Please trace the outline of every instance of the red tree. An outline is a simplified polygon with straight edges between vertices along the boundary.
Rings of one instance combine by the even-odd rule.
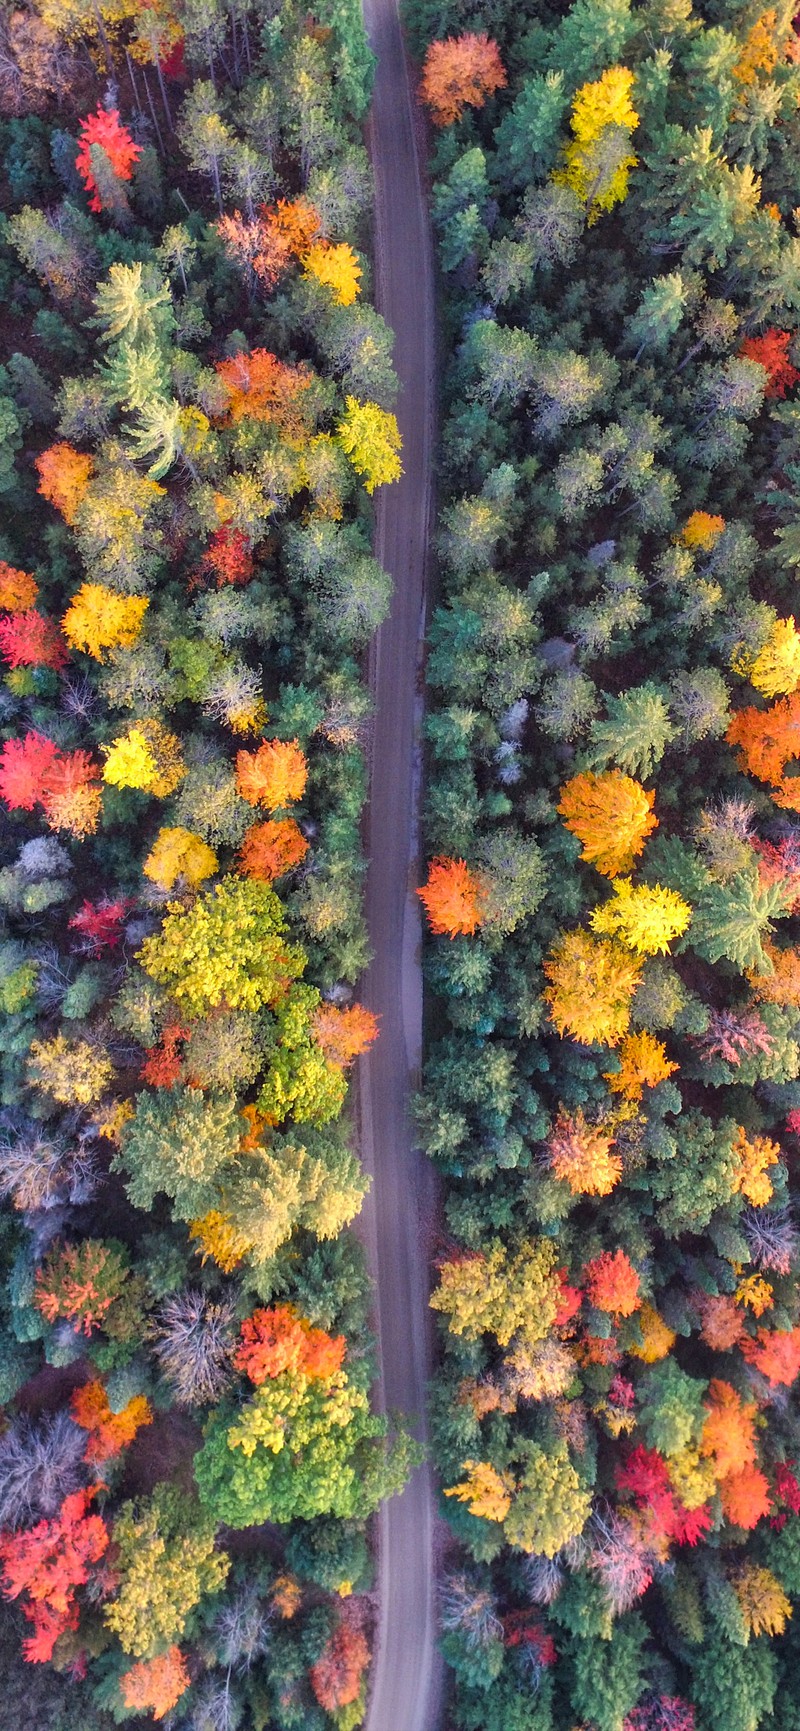
[[[90,196],[89,208],[97,213],[102,212],[103,206],[92,165],[91,146],[98,146],[105,152],[115,176],[120,180],[131,181],[134,165],[141,154],[141,147],[136,144],[127,129],[121,122],[118,109],[106,110],[99,106],[96,114],[85,117],[80,124],[78,153],[75,166]]]
[[[64,666],[68,658],[68,651],[58,625],[34,609],[15,613],[11,618],[0,619],[0,654],[12,668],[45,666],[57,670]]]
[[[255,568],[250,540],[241,530],[223,525],[213,533],[201,560],[198,574],[201,580],[207,577],[213,580],[218,588],[228,585],[244,586],[253,578]]]
[[[23,739],[9,740],[4,744],[0,753],[0,795],[9,808],[31,811],[41,802],[48,776],[59,754],[56,744],[37,732],[28,732]]]
[[[787,390],[792,388],[800,378],[800,373],[788,359],[788,348],[793,339],[793,333],[769,328],[763,335],[744,339],[739,354],[756,362],[764,368],[768,376],[768,382],[765,392],[766,398],[783,398]]]
[[[607,1312],[614,1316],[623,1317],[633,1314],[641,1302],[639,1294],[639,1276],[624,1251],[619,1248],[615,1253],[603,1252],[585,1265],[586,1289],[590,1304],[597,1309]]]
[[[0,1565],[2,1569],[2,1591],[7,1600],[22,1598],[23,1615],[33,1624],[33,1635],[23,1643],[24,1656],[31,1663],[51,1660],[56,1641],[65,1631],[77,1629],[79,1616],[76,1589],[90,1580],[91,1565],[101,1560],[107,1549],[110,1537],[101,1516],[87,1512],[98,1486],[67,1496],[56,1519],[41,1521],[28,1532],[0,1534]]]
[[[130,906],[129,899],[124,897],[115,899],[103,896],[96,903],[86,899],[77,913],[70,918],[69,927],[80,934],[85,949],[95,957],[104,949],[117,947],[121,941],[123,924]]]

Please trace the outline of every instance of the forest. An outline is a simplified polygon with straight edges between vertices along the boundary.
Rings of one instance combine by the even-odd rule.
[[[447,1522],[441,1614],[457,1731],[792,1731],[800,1725],[800,1481],[800,1240],[796,1200],[800,1148],[800,642],[795,603],[800,557],[800,41],[791,5],[602,0],[516,6],[497,0],[407,0],[406,16],[431,129],[431,205],[438,255],[443,376],[435,605],[429,631],[426,799],[428,1058],[416,1115],[423,1144],[441,1172],[445,1207],[432,1299],[442,1329],[433,1421]]]
[[[391,334],[371,305],[371,171],[362,136],[373,68],[357,0],[177,0],[12,0],[0,17],[0,494],[0,984],[2,1072],[0,1123],[0,1634],[3,1720],[53,1731],[162,1723],[171,1731],[352,1731],[363,1719],[372,1630],[370,1514],[405,1482],[417,1445],[374,1411],[365,1255],[351,1227],[365,1194],[347,1099],[352,1065],[379,1031],[356,991],[367,957],[360,822],[366,787],[366,646],[389,605],[390,581],[371,553],[374,491],[401,474]]]

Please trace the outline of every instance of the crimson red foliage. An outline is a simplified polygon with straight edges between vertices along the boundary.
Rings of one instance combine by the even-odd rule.
[[[75,915],[70,918],[68,927],[77,931],[84,941],[85,948],[94,956],[99,955],[103,949],[116,947],[121,941],[123,923],[131,904],[128,898],[113,899],[104,896],[94,903],[87,899]]]
[[[0,620],[0,654],[11,668],[44,666],[57,670],[64,666],[68,658],[68,651],[58,625],[33,608]]]
[[[548,1667],[556,1662],[557,1652],[553,1639],[545,1630],[540,1622],[531,1618],[530,1611],[522,1610],[510,1613],[502,1619],[504,1634],[504,1645],[508,1648],[523,1646],[539,1666]]]

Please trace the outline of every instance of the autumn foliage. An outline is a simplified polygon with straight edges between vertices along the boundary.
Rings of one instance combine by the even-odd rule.
[[[70,646],[83,651],[99,661],[106,660],[106,650],[117,647],[130,648],[138,639],[149,603],[148,597],[120,595],[101,584],[84,583],[72,600],[62,621],[63,634]]]
[[[488,98],[506,84],[506,75],[497,44],[485,32],[464,34],[431,43],[426,53],[419,92],[436,126],[446,126],[459,119],[467,107],[482,107]]]
[[[332,1337],[323,1330],[312,1325],[291,1306],[283,1304],[267,1309],[258,1309],[242,1323],[240,1344],[235,1355],[235,1364],[256,1386],[289,1370],[295,1373],[301,1373],[310,1380],[327,1380],[340,1368],[344,1358],[346,1343],[343,1336]]]
[[[0,608],[14,613],[26,611],[34,606],[38,595],[38,586],[32,575],[11,565],[0,559]]]
[[[79,1610],[76,1590],[90,1581],[93,1566],[104,1556],[110,1537],[102,1517],[89,1511],[95,1494],[94,1488],[67,1495],[56,1518],[39,1522],[29,1531],[0,1534],[0,1564],[2,1568],[2,1592],[7,1599],[21,1599],[24,1616],[33,1626],[33,1634],[22,1644],[26,1659],[32,1663],[51,1660],[56,1642],[64,1632],[78,1628]]]
[[[768,382],[765,394],[766,398],[784,398],[788,389],[792,389],[800,377],[800,373],[788,359],[788,350],[793,338],[790,332],[769,328],[762,335],[745,338],[739,351],[742,356],[756,362],[764,368],[768,376]]]
[[[453,938],[459,934],[472,935],[481,923],[483,917],[484,895],[480,877],[469,868],[463,860],[438,857],[430,862],[427,884],[416,891],[422,901],[433,933]]]
[[[120,1691],[125,1707],[139,1713],[150,1712],[156,1721],[163,1719],[176,1704],[189,1687],[190,1678],[185,1659],[178,1647],[173,1645],[165,1654],[139,1661],[120,1677]]]
[[[311,1025],[314,1039],[331,1062],[344,1068],[368,1050],[378,1036],[378,1018],[364,1006],[356,1003],[340,1009],[323,1001],[313,1014]]]
[[[10,667],[48,667],[58,671],[67,661],[67,650],[58,625],[34,609],[14,613],[10,618],[0,619],[0,654]]]
[[[312,385],[312,374],[305,365],[293,366],[282,362],[273,354],[263,349],[256,349],[218,363],[216,371],[227,393],[227,411],[233,423],[247,417],[253,420],[272,423],[289,437],[301,438],[308,430],[307,411],[304,407],[304,399]]]
[[[103,1384],[97,1380],[81,1385],[73,1395],[71,1405],[72,1414],[79,1425],[89,1432],[85,1456],[88,1461],[100,1463],[114,1457],[131,1442],[139,1430],[152,1422],[153,1414],[148,1400],[142,1395],[135,1396],[118,1412],[112,1410]]]
[[[99,771],[92,759],[82,750],[66,753],[42,735],[30,731],[24,738],[7,740],[0,753],[0,795],[10,809],[32,811],[38,803],[42,805],[48,823],[53,830],[65,829],[78,836],[92,834],[97,825],[101,807],[101,794],[97,784]]]
[[[79,150],[74,164],[89,194],[89,208],[99,214],[104,208],[93,165],[91,153],[92,145],[102,149],[116,178],[125,181],[131,180],[135,164],[141,155],[141,147],[136,144],[126,127],[122,124],[118,110],[98,108],[96,113],[88,116],[81,121],[79,133]]]
[[[264,823],[250,826],[243,839],[239,857],[241,869],[246,876],[270,883],[281,877],[301,863],[310,845],[294,819],[271,819]]]
[[[612,1152],[614,1145],[613,1133],[601,1124],[593,1124],[587,1121],[581,1108],[571,1115],[561,1108],[547,1142],[547,1153],[553,1176],[566,1181],[573,1194],[608,1195],[622,1176],[622,1162],[620,1156]]]
[[[800,756],[800,691],[777,700],[766,710],[747,707],[737,711],[729,725],[726,737],[729,743],[739,748],[741,767],[760,780],[771,784],[773,798],[776,804],[788,810],[800,810],[800,780],[787,772],[787,766]]]
[[[310,1673],[313,1692],[318,1703],[329,1713],[333,1713],[357,1700],[360,1692],[362,1678],[370,1657],[369,1645],[363,1630],[348,1623],[341,1623],[333,1632],[318,1660],[312,1665]]]
[[[274,739],[263,742],[255,752],[241,751],[237,753],[236,766],[237,787],[241,796],[251,805],[261,805],[270,811],[284,809],[301,798],[305,789],[307,777],[307,761],[297,739],[290,741]]]
[[[604,1252],[587,1263],[584,1271],[586,1290],[589,1301],[596,1309],[603,1310],[616,1317],[630,1316],[640,1306],[639,1285],[639,1276],[623,1249],[617,1249],[614,1253]]]
[[[632,998],[641,975],[643,963],[613,940],[596,938],[580,930],[562,934],[543,965],[548,984],[543,994],[553,1023],[559,1032],[584,1042],[616,1045],[628,1031]]]
[[[558,808],[567,828],[581,841],[582,857],[605,876],[614,877],[628,872],[643,848],[648,835],[657,827],[658,820],[653,813],[654,795],[631,778],[615,770],[601,775],[588,772],[576,776],[563,787]]]
[[[63,441],[53,445],[39,455],[35,460],[40,479],[38,490],[48,502],[52,503],[69,525],[74,524],[78,509],[87,492],[88,485],[94,471],[94,462],[91,456],[78,451],[68,443]]]

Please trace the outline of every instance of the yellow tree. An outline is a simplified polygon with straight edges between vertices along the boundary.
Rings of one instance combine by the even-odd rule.
[[[616,1045],[628,1029],[632,998],[641,977],[642,963],[614,940],[598,939],[581,930],[562,934],[543,967],[548,983],[543,995],[548,1005],[551,1021],[561,1034],[569,1034],[581,1042]]]
[[[622,1176],[622,1159],[612,1151],[614,1144],[613,1133],[602,1125],[589,1123],[580,1107],[571,1115],[561,1106],[547,1141],[547,1153],[553,1175],[565,1181],[573,1194],[608,1195]]]
[[[304,274],[329,288],[336,303],[344,306],[353,304],[360,292],[361,267],[355,254],[348,244],[328,245],[321,241],[315,241],[303,257]]]
[[[348,394],[346,398],[346,413],[337,428],[336,438],[358,475],[362,477],[367,493],[372,494],[377,486],[392,482],[400,478],[402,470],[399,454],[402,442],[395,416],[372,402],[362,403]]]
[[[734,670],[739,672],[744,671],[755,689],[767,699],[794,692],[800,683],[800,635],[797,631],[794,616],[786,619],[778,619],[774,622],[767,640],[752,660],[749,667],[739,659]]]
[[[679,1069],[678,1063],[668,1060],[664,1044],[646,1030],[625,1036],[619,1050],[619,1070],[605,1075],[612,1092],[620,1094],[629,1101],[637,1102],[642,1099],[644,1086],[654,1087]]]
[[[685,932],[691,919],[691,908],[675,891],[659,886],[633,885],[628,878],[616,878],[610,900],[594,909],[590,917],[591,929],[598,934],[614,937],[641,956],[667,953],[672,940]]]
[[[464,1481],[444,1491],[445,1497],[452,1497],[467,1505],[470,1513],[478,1517],[502,1523],[510,1509],[514,1483],[510,1474],[500,1472],[490,1463],[466,1459],[461,1465],[467,1476]]]
[[[99,661],[105,660],[105,650],[116,647],[132,647],[138,639],[149,603],[146,597],[120,595],[100,584],[84,583],[72,600],[62,620],[62,633],[73,648],[84,651]]]
[[[605,876],[612,877],[628,872],[643,849],[647,837],[657,826],[658,820],[653,813],[654,795],[646,790],[636,781],[618,771],[609,771],[599,775],[589,772],[577,775],[564,786],[557,809],[564,819],[566,826],[581,842],[583,857]]]
[[[218,870],[218,860],[216,854],[200,836],[181,826],[161,828],[142,867],[144,875],[163,889],[172,889],[180,876],[194,889]]]
[[[638,124],[639,117],[631,101],[634,74],[623,66],[608,68],[597,81],[583,85],[576,94],[571,121],[573,139],[565,151],[565,167],[553,178],[572,189],[587,207],[590,225],[601,212],[609,210],[626,197],[630,170],[636,165],[637,159],[630,149],[630,135]]]

